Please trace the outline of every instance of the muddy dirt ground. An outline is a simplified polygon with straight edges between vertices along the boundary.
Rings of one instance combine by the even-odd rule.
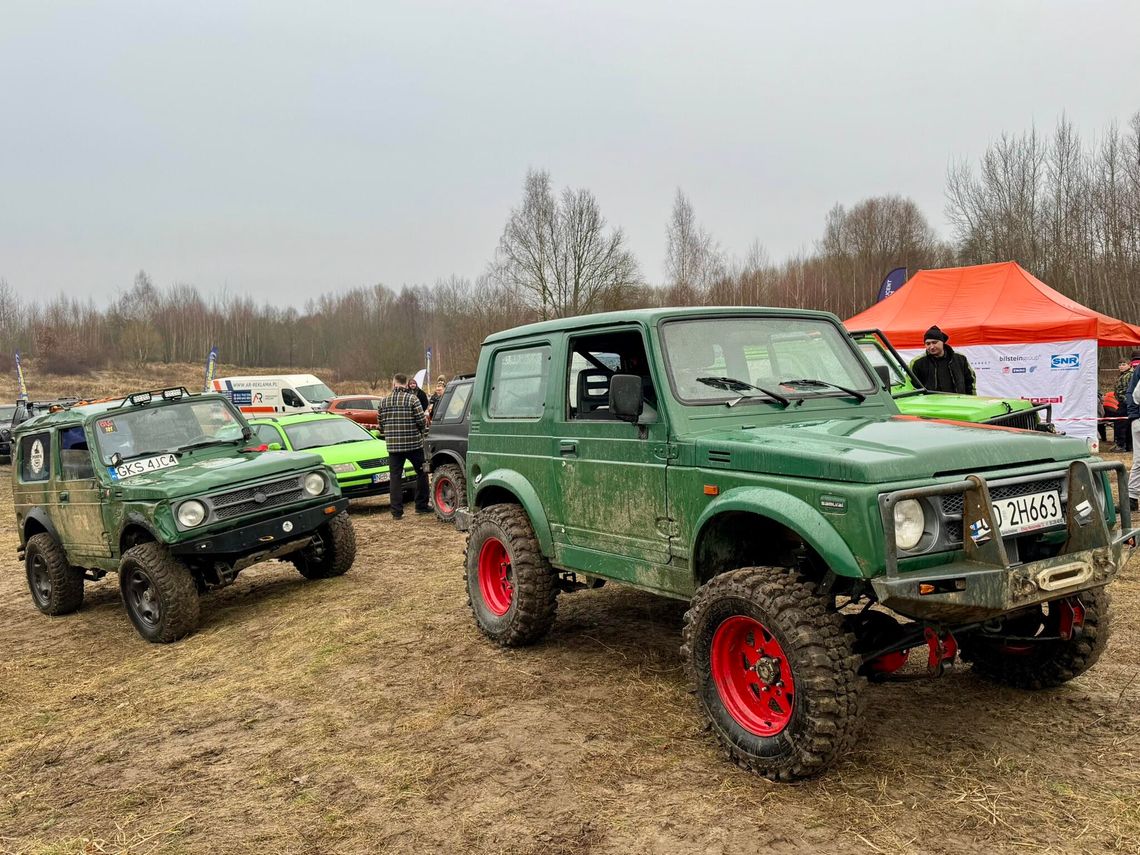
[[[386,499],[371,499],[351,508],[360,547],[355,567],[342,579],[307,583],[287,564],[269,562],[246,571],[234,587],[204,597],[201,631],[180,643],[160,647],[141,642],[123,612],[114,576],[88,586],[86,602],[76,615],[48,619],[32,607],[10,522],[0,542],[0,851],[67,853],[569,853],[872,852],[1137,852],[1140,839],[1140,561],[1134,559],[1115,588],[1115,624],[1108,651],[1095,670],[1057,691],[1028,693],[987,685],[962,668],[938,681],[870,687],[863,741],[824,778],[792,786],[771,784],[733,768],[702,729],[677,656],[683,605],[614,587],[562,597],[553,633],[538,647],[503,652],[480,637],[467,610],[462,579],[463,536],[431,517],[389,518]],[[0,466],[0,508],[10,508],[8,469]]]

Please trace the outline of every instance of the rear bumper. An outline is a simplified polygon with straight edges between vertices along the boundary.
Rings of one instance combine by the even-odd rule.
[[[1065,597],[1108,584],[1126,563],[1140,531],[1132,528],[1127,498],[1118,509],[1122,527],[1110,532],[1093,481],[1093,471],[1118,470],[1119,481],[1123,481],[1123,463],[1074,461],[1068,471],[1067,539],[1059,554],[1050,558],[1022,564],[1011,562],[1001,536],[975,539],[969,535],[972,523],[986,521],[991,532],[1000,531],[985,479],[971,475],[964,482],[885,494],[879,499],[888,547],[886,573],[870,581],[880,602],[896,612],[916,619],[950,623],[982,622],[1031,605]],[[899,572],[892,511],[896,503],[909,498],[951,492],[964,493],[964,560],[938,566],[928,571]]]
[[[234,561],[250,554],[271,550],[278,551],[280,547],[295,543],[300,548],[307,544],[314,531],[328,519],[348,507],[348,499],[342,496],[316,506],[280,515],[270,519],[171,545],[171,552],[178,555],[192,556],[196,555],[215,557],[220,560]]]

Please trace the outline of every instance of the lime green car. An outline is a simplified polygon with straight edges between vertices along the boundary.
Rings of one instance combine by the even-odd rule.
[[[267,446],[267,450],[305,451],[317,454],[335,472],[342,494],[352,498],[389,493],[390,476],[387,444],[374,433],[345,417],[329,413],[298,413],[248,420],[259,442]],[[405,466],[405,478],[415,478],[411,464]]]

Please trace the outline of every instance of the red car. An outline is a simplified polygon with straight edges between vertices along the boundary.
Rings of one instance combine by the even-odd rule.
[[[361,424],[371,427],[378,427],[378,408],[382,398],[378,396],[364,395],[347,395],[336,397],[330,400],[327,407],[328,412],[341,415]]]

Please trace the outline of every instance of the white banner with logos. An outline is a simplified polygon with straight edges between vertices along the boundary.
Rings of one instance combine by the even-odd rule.
[[[1052,405],[1052,415],[1058,429],[1069,435],[1082,437],[1095,446],[1097,438],[1097,410],[1098,388],[1097,360],[1098,344],[1096,340],[1077,340],[1072,341],[995,345],[972,345],[954,349],[968,359],[977,376],[977,391],[979,395],[1006,398],[1021,398]],[[923,353],[922,349],[901,351],[908,362]]]

